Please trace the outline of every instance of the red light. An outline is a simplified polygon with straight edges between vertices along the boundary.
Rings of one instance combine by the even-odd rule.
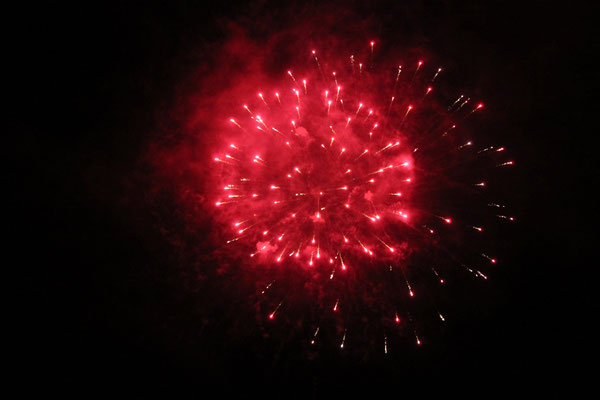
[[[432,133],[428,128],[430,121],[438,121],[438,112],[455,112],[463,116],[485,106],[465,94],[436,105],[440,89],[434,64],[423,70],[424,60],[417,58],[418,66],[413,68],[414,58],[408,61],[408,71],[403,71],[400,65],[391,77],[384,70],[367,67],[386,61],[374,56],[374,39],[362,55],[364,66],[353,55],[340,62],[321,63],[316,56],[316,49],[305,47],[314,57],[305,57],[306,66],[292,66],[297,72],[293,75],[292,70],[280,71],[280,84],[251,89],[245,87],[236,94],[248,97],[215,98],[215,104],[236,103],[231,109],[213,109],[227,112],[215,116],[217,124],[212,131],[223,130],[221,148],[206,149],[205,163],[219,168],[211,168],[198,161],[199,167],[215,171],[208,181],[212,192],[206,195],[219,210],[212,209],[223,223],[222,242],[238,242],[230,247],[232,255],[242,255],[245,262],[281,271],[282,266],[302,274],[329,273],[331,279],[351,282],[355,280],[354,273],[370,267],[385,269],[405,265],[408,255],[421,248],[419,240],[442,242],[452,238],[458,228],[469,230],[464,240],[479,236],[480,241],[493,240],[487,234],[495,232],[490,220],[478,221],[478,210],[470,210],[471,203],[464,201],[462,211],[453,211],[452,199],[434,200],[443,194],[450,179],[420,179],[428,175],[424,154],[431,160],[455,156],[457,163],[486,152],[494,166],[513,165],[512,155],[492,155],[503,150],[495,143],[482,145],[478,150],[457,152],[453,149],[471,145],[462,134],[456,135],[450,118],[439,119],[443,123]],[[401,270],[393,272],[400,296],[409,295],[409,303],[420,302],[412,288],[423,291],[422,284],[445,281],[437,271],[424,281],[412,274],[404,276],[405,286],[401,280]],[[485,176],[472,174],[461,177],[468,192],[487,192]],[[396,90],[370,93],[369,89],[379,86],[366,84],[377,79],[378,73],[397,90],[414,84],[410,93]],[[487,204],[496,207],[494,222],[501,223],[515,220],[501,204]],[[393,307],[387,307],[387,324],[393,310],[395,324],[403,322]],[[421,345],[417,333],[429,337],[426,331],[411,330],[407,332]],[[360,298],[362,287],[348,283],[348,289]],[[339,81],[332,65],[346,65]],[[281,308],[273,307],[267,319],[272,321]],[[496,264],[498,260],[485,256],[478,262]],[[402,232],[409,229],[421,234],[404,238]],[[247,83],[258,82],[259,75],[247,75]],[[486,235],[477,235],[482,229],[472,223],[486,224]],[[365,80],[364,85],[349,87],[347,82]],[[443,213],[460,216],[456,224]],[[393,298],[380,298],[382,304],[395,302]],[[212,156],[218,164],[210,163],[210,154],[216,153],[224,157]],[[419,113],[410,113],[416,106],[411,103],[419,104]],[[453,140],[433,140],[441,135]],[[454,227],[444,229],[439,220]],[[355,266],[351,273],[345,261]],[[351,307],[347,312],[355,312],[361,308]],[[233,94],[228,90],[217,96]],[[340,311],[337,302],[332,311]]]

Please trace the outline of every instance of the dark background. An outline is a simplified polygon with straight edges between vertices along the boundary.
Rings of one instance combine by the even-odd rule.
[[[188,392],[201,398],[212,388],[222,395],[256,393],[270,397],[345,395],[359,389],[367,396],[389,390],[397,395],[452,387],[464,392],[485,384],[486,392],[525,386],[536,393],[582,387],[593,372],[580,360],[593,357],[593,284],[595,263],[587,251],[597,236],[593,230],[598,212],[590,193],[597,180],[597,151],[593,147],[596,74],[590,56],[598,47],[590,22],[594,9],[574,1],[556,5],[544,2],[338,2],[335,8],[315,2],[282,6],[277,2],[220,2],[208,5],[195,2],[177,1],[161,3],[130,2],[122,4],[32,5],[8,12],[6,32],[9,73],[5,77],[11,92],[5,150],[10,173],[5,196],[11,200],[9,246],[16,256],[4,266],[19,275],[6,283],[19,291],[11,309],[17,318],[10,329],[17,334],[15,370],[23,382],[22,389],[78,395],[101,392],[146,394]],[[239,322],[231,318],[244,301],[221,286],[218,275],[202,274],[203,282],[195,282],[203,266],[185,244],[173,245],[171,232],[182,228],[177,210],[167,211],[174,200],[148,189],[149,170],[143,161],[150,141],[159,141],[165,131],[177,130],[186,106],[182,101],[194,88],[181,87],[183,82],[211,67],[211,54],[227,39],[223,27],[227,20],[237,21],[258,38],[279,27],[261,25],[261,19],[295,22],[311,13],[330,12],[343,6],[375,22],[380,39],[405,33],[415,46],[426,45],[439,57],[453,60],[494,105],[497,124],[490,134],[502,136],[518,165],[512,175],[511,196],[518,218],[502,274],[498,274],[487,295],[481,289],[447,330],[441,342],[419,352],[360,360],[348,359],[326,351],[315,358],[285,351],[256,332],[237,336]],[[196,234],[212,228],[201,219]]]

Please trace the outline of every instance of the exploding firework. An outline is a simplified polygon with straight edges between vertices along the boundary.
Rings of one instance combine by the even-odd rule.
[[[514,221],[506,206],[486,196],[486,177],[513,164],[501,145],[479,145],[471,126],[485,107],[482,102],[464,93],[449,97],[435,89],[446,71],[416,58],[401,65],[376,64],[376,43],[371,41],[362,54],[336,59],[307,48],[307,61],[284,72],[277,87],[259,88],[225,118],[221,133],[222,147],[213,150],[213,208],[222,230],[224,248],[236,256],[240,265],[253,271],[258,294],[253,299],[265,324],[285,324],[298,327],[310,347],[322,342],[334,343],[340,348],[369,345],[387,354],[394,338],[408,338],[418,346],[427,334],[421,322],[433,318],[443,325],[447,317],[429,289],[430,285],[444,286],[450,278],[461,274],[487,281],[489,268],[500,261],[484,246],[491,241],[487,229],[493,224]]]

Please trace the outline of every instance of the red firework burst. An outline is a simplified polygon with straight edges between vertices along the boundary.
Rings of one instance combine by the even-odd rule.
[[[503,157],[505,148],[493,146],[476,147],[470,137],[469,122],[484,106],[467,95],[460,94],[451,99],[436,94],[435,88],[443,71],[441,67],[427,67],[423,60],[414,60],[405,65],[378,66],[374,63],[376,43],[371,41],[361,61],[353,55],[335,62],[321,60],[316,50],[309,51],[310,62],[285,72],[278,87],[258,88],[254,98],[248,98],[232,113],[223,129],[223,147],[214,153],[214,206],[227,238],[225,245],[241,249],[247,265],[255,265],[260,271],[256,280],[263,286],[257,302],[267,320],[274,320],[285,311],[291,321],[303,313],[312,315],[305,324],[310,331],[308,342],[314,346],[326,325],[343,349],[358,320],[378,321],[383,339],[383,349],[387,354],[391,332],[409,333],[420,346],[419,329],[408,303],[431,278],[442,284],[446,282],[440,268],[455,268],[487,280],[479,261],[496,264],[496,258],[476,249],[479,260],[457,250],[465,240],[477,242],[465,234],[484,235],[483,218],[474,208],[501,210],[504,206],[491,201],[481,202],[481,192],[487,185],[480,177],[492,168],[513,165]],[[436,316],[442,323],[446,319],[433,301]],[[513,221],[512,217],[496,212],[498,218]]]

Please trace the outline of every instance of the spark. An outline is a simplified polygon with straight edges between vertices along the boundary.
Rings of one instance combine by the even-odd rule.
[[[262,93],[258,93],[258,95],[264,104],[268,106],[268,105],[265,100]]]
[[[499,218],[506,219],[512,221],[516,220],[515,219],[514,217],[510,217],[505,215],[495,215]]]
[[[434,267],[431,267],[432,270],[437,279],[439,280],[440,284],[444,284],[445,282],[443,278],[441,278],[437,271]]]
[[[277,258],[276,261],[279,262],[280,262],[282,257],[283,257],[283,253],[284,255],[286,248],[287,250],[287,246],[285,247],[284,247],[280,254]]]
[[[275,281],[273,281],[271,282],[265,286],[265,287],[261,292],[261,294],[265,294],[266,291],[272,286]]]
[[[338,255],[340,259],[342,269],[344,272],[347,268],[347,267],[344,262],[342,257],[341,253],[338,253]]]
[[[456,111],[460,110],[460,109],[468,103],[470,103],[468,102],[472,99],[468,98],[465,101],[460,104]]]
[[[311,341],[311,344],[314,345],[315,343],[316,337],[319,331],[320,327],[317,327],[313,335],[313,337]]]
[[[414,297],[414,293],[406,275],[404,272],[404,271],[401,267],[400,269],[401,271],[406,284],[408,289],[408,292],[410,297]]]
[[[482,256],[487,259],[492,263],[494,264],[498,262],[497,261],[496,259],[489,256],[484,253],[481,253]]]
[[[464,98],[464,95],[461,94],[448,108],[448,112],[449,111]]]
[[[352,119],[351,117],[348,117],[345,127],[346,128],[347,128]]]
[[[470,112],[473,113],[480,109],[484,107],[483,103],[480,103]]]
[[[497,165],[498,166],[503,166],[514,165],[514,162],[512,161],[508,161]]]
[[[354,160],[356,161],[362,157],[364,155],[368,153],[368,149],[366,149]]]
[[[395,79],[395,83],[396,85],[400,77],[401,71],[402,73],[402,66],[400,65],[399,64],[397,74]]]
[[[276,314],[281,306],[283,302],[282,300],[277,306],[272,313],[269,314],[269,319],[273,320],[274,319]]]
[[[355,114],[355,118],[357,117],[359,112],[363,105],[362,103],[359,103],[359,105],[357,109]]]

